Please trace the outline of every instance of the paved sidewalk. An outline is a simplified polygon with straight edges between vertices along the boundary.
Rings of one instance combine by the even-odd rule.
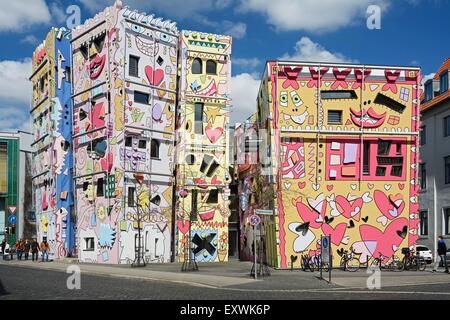
[[[252,266],[252,262],[243,262],[232,260],[226,263],[198,263],[199,271],[191,272],[181,272],[181,263],[161,264],[150,264],[142,268],[133,268],[128,265],[106,265],[78,263],[76,259],[63,259],[52,262],[12,261],[0,261],[0,265],[5,265],[66,272],[68,266],[72,264],[80,266],[81,273],[129,279],[152,280],[183,284],[199,287],[234,290],[280,291],[338,290],[353,289],[362,290],[367,288],[367,280],[370,275],[363,270],[353,273],[336,270],[332,271],[332,283],[330,284],[323,280],[318,279],[318,272],[304,272],[300,270],[278,270],[270,269],[271,276],[254,280],[249,274]],[[383,271],[381,275],[381,288],[415,286],[434,284],[442,284],[448,286],[450,293],[450,275],[441,272],[434,274],[427,271],[423,272],[393,272]]]

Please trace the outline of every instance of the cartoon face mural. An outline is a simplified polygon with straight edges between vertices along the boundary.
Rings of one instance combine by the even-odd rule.
[[[61,258],[74,251],[74,227],[70,212],[73,205],[73,196],[71,192],[72,176],[71,168],[73,159],[71,150],[72,116],[70,75],[66,74],[70,71],[71,62],[70,45],[71,33],[63,28],[59,29],[54,28],[48,34],[45,40],[35,51],[32,59],[34,72],[31,78],[33,85],[33,105],[32,114],[34,130],[35,146],[38,155],[34,158],[34,176],[33,183],[36,206],[38,242],[45,237],[50,245],[52,258]]]
[[[338,260],[345,250],[353,249],[362,263],[371,258],[383,257],[387,259],[395,255],[400,255],[402,247],[413,247],[418,237],[417,223],[418,159],[417,133],[419,126],[418,104],[420,76],[419,70],[414,68],[366,68],[362,66],[344,67],[337,65],[322,65],[320,69],[313,64],[293,66],[270,63],[267,73],[266,88],[261,90],[261,95],[272,95],[267,110],[261,109],[261,114],[268,118],[259,119],[275,132],[269,141],[275,151],[271,160],[275,165],[275,174],[277,199],[274,209],[277,213],[272,224],[266,227],[266,232],[273,235],[273,240],[276,250],[268,252],[270,264],[286,269],[292,265],[289,257],[307,253],[313,256],[320,248],[320,235],[331,235],[333,256]],[[304,117],[298,118],[305,112],[301,106],[309,107]],[[258,192],[267,192],[264,185]],[[263,207],[269,205],[262,202]]]
[[[176,210],[178,233],[178,260],[183,261],[187,256],[188,233],[191,208],[195,207],[197,213],[192,224],[192,240],[195,246],[190,253],[201,261],[227,261],[228,240],[229,194],[228,184],[232,180],[228,171],[228,156],[226,146],[226,127],[229,121],[229,95],[231,38],[227,36],[208,34],[191,31],[183,31],[180,36],[181,64],[182,65],[180,86],[179,105],[177,112],[179,126],[177,130],[180,140],[177,144],[177,153],[178,157],[177,170],[178,176]]]
[[[80,257],[81,261],[101,263],[132,263],[135,258],[138,229],[141,229],[143,251],[147,262],[169,262],[171,253],[172,189],[174,121],[176,85],[178,33],[174,24],[155,17],[138,14],[116,3],[86,22],[74,31],[73,54],[74,66],[74,110],[75,154],[76,184]]]

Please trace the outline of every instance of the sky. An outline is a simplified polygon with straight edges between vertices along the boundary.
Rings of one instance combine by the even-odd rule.
[[[251,115],[256,110],[256,99],[260,77],[266,61],[276,59],[333,62],[350,62],[368,64],[420,66],[425,77],[430,77],[450,55],[449,33],[450,29],[450,0],[252,0],[122,0],[124,5],[177,22],[178,30],[186,29],[233,35],[231,87],[234,109],[231,122],[239,122]],[[31,86],[28,80],[31,73],[31,56],[34,49],[45,37],[51,27],[66,26],[68,16],[67,9],[74,5],[80,9],[82,23],[115,0],[0,0],[0,131],[21,130],[30,131],[29,115],[31,94]],[[368,22],[380,21],[379,28],[368,28]],[[379,8],[379,19],[373,15],[373,4]]]

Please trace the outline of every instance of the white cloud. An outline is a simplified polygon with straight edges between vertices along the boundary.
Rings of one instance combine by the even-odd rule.
[[[21,43],[25,43],[36,46],[35,45],[39,44],[39,40],[33,35],[30,34],[24,37],[24,38],[20,40]]]
[[[334,31],[342,27],[354,24],[359,20],[363,20],[366,16],[366,10],[369,5],[380,5],[382,9],[386,9],[391,0],[311,0],[240,0],[240,5],[238,10],[244,12],[257,12],[266,16],[269,24],[273,25],[279,30],[303,30],[317,32]]]
[[[231,123],[242,122],[252,115],[256,110],[256,101],[260,84],[260,80],[253,75],[247,73],[243,73],[232,77],[231,83],[231,94],[233,107],[233,111],[231,115]]]
[[[183,18],[192,18],[192,16],[203,12],[214,10],[221,10],[231,5],[232,0],[174,0],[170,1],[164,0],[154,0],[150,1],[134,0],[123,0],[122,3],[133,9],[146,10],[149,12],[155,10],[166,15],[168,19]],[[77,0],[80,2],[89,10],[94,13],[105,8],[105,7],[113,4],[115,0]]]
[[[222,24],[223,28],[223,33],[227,35],[231,35],[233,38],[240,39],[244,38],[246,34],[247,29],[247,25],[245,23],[228,21],[226,20],[225,22],[224,20]]]
[[[59,3],[53,2],[50,7],[51,14],[57,24],[61,24],[66,21],[67,17],[66,13],[62,7],[63,6]]]
[[[318,43],[313,42],[310,38],[306,37],[302,37],[296,44],[294,48],[295,52],[292,54],[285,53],[280,59],[282,60],[301,61],[328,62],[357,62],[356,60],[352,60],[346,57],[342,54],[337,52],[332,52],[328,50]]]
[[[0,11],[0,31],[21,31],[26,29],[35,24],[49,23],[51,20],[51,16],[48,8],[44,0],[34,0],[30,1],[22,0],[6,0],[1,3],[2,8]]]
[[[0,61],[0,89],[0,103],[6,100],[25,103],[28,107],[31,97],[31,83],[28,79],[30,76],[32,71],[31,66],[31,59],[28,58],[21,61],[14,61],[8,60]]]
[[[31,74],[31,59],[28,58],[21,61],[14,61],[8,60],[0,61],[0,88],[3,88],[0,91],[0,130],[11,129],[20,129],[30,131],[29,115],[31,95],[31,82],[27,80]]]

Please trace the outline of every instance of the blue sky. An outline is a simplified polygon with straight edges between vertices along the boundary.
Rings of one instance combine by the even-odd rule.
[[[235,109],[232,119],[237,120],[250,115],[254,109],[259,76],[266,60],[282,58],[297,60],[355,62],[368,64],[407,65],[421,66],[424,75],[433,74],[450,54],[450,44],[448,40],[450,28],[450,0],[236,0],[122,0],[125,5],[178,22],[178,28],[234,35],[233,52],[233,71],[232,86]],[[81,21],[93,16],[97,12],[114,1],[110,0],[1,0],[2,4],[0,14],[0,88],[0,130],[28,129],[28,115],[30,95],[30,86],[27,78],[31,72],[29,59],[35,46],[42,41],[51,26],[65,26],[67,17],[66,10],[70,5],[77,5],[81,10]],[[378,5],[381,10],[381,30],[369,30],[366,25],[368,5]]]

